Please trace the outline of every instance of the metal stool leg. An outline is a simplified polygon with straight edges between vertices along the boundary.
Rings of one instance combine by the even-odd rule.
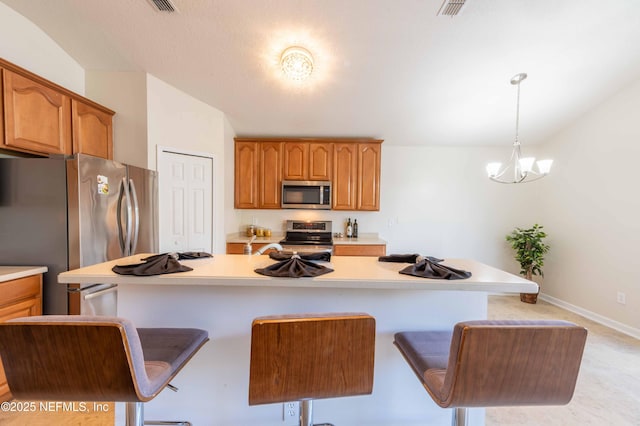
[[[313,400],[301,400],[300,403],[300,419],[299,426],[313,426]]]
[[[192,426],[190,422],[186,421],[144,421],[144,404],[141,402],[126,402],[126,426],[142,426],[147,425],[170,426]]]
[[[452,416],[452,421],[451,426],[468,426],[468,409],[464,407],[458,407],[453,409]]]
[[[126,426],[144,426],[144,407],[142,402],[126,402]]]
[[[313,422],[313,400],[301,400],[300,403],[300,419],[299,426],[335,426],[329,423],[315,424]]]

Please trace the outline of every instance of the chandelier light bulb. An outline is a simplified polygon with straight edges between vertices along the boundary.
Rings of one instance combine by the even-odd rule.
[[[534,157],[524,157],[526,158],[521,158],[519,161],[520,168],[523,173],[531,172],[535,159]]]
[[[297,81],[303,81],[311,76],[313,69],[313,57],[309,51],[299,46],[293,46],[284,50],[281,56],[281,66],[284,73],[289,79]]]
[[[502,165],[502,163],[498,162],[494,162],[487,164],[486,169],[486,170],[489,177],[495,177],[498,173]]]
[[[540,160],[536,163],[540,174],[541,174],[545,175],[549,173],[553,162],[554,161],[550,159],[546,159],[544,160]]]

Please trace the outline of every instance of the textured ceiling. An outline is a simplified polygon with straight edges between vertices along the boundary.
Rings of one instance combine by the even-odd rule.
[[[640,77],[640,0],[469,0],[461,15],[454,18],[436,16],[443,0],[173,0],[180,13],[166,14],[154,11],[147,0],[0,0],[38,25],[87,70],[145,71],[224,112],[238,135],[285,136],[367,136],[385,139],[389,145],[510,145],[514,138],[516,89],[508,82],[513,75],[526,71],[530,77],[522,83],[520,135],[523,144],[540,142],[592,107]],[[312,79],[302,85],[285,82],[278,67],[280,51],[292,44],[303,45],[312,52],[316,65]]]

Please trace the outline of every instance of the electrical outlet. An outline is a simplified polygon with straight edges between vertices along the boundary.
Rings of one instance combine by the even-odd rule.
[[[287,402],[283,404],[283,422],[287,423],[291,425],[299,423],[299,402]]]
[[[617,292],[617,302],[623,305],[627,304],[626,303],[626,294],[622,292]]]

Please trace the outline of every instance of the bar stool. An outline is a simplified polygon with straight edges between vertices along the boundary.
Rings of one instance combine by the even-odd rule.
[[[467,407],[523,406],[528,405],[563,405],[568,403],[573,396],[587,335],[587,329],[565,321],[496,321],[484,320],[457,323],[452,332],[428,331],[402,332],[395,334],[395,344],[431,397],[442,408],[453,407],[452,425],[466,425],[468,420]]]
[[[144,328],[136,329],[130,321],[121,318],[96,316],[36,316],[14,319],[0,325],[0,352],[9,388],[14,397],[26,400],[67,401],[109,401],[126,402],[126,426],[142,426],[144,422],[143,403],[152,399],[168,386],[175,390],[169,383],[194,355],[209,340],[207,331],[197,329],[175,328]],[[188,421],[176,422],[147,422],[146,424],[177,424],[190,425]]]
[[[355,313],[337,314],[318,314],[271,316],[256,318],[252,325],[249,391],[249,405],[300,401],[300,426],[313,426],[313,399],[372,394],[375,344],[375,319],[367,314]]]

